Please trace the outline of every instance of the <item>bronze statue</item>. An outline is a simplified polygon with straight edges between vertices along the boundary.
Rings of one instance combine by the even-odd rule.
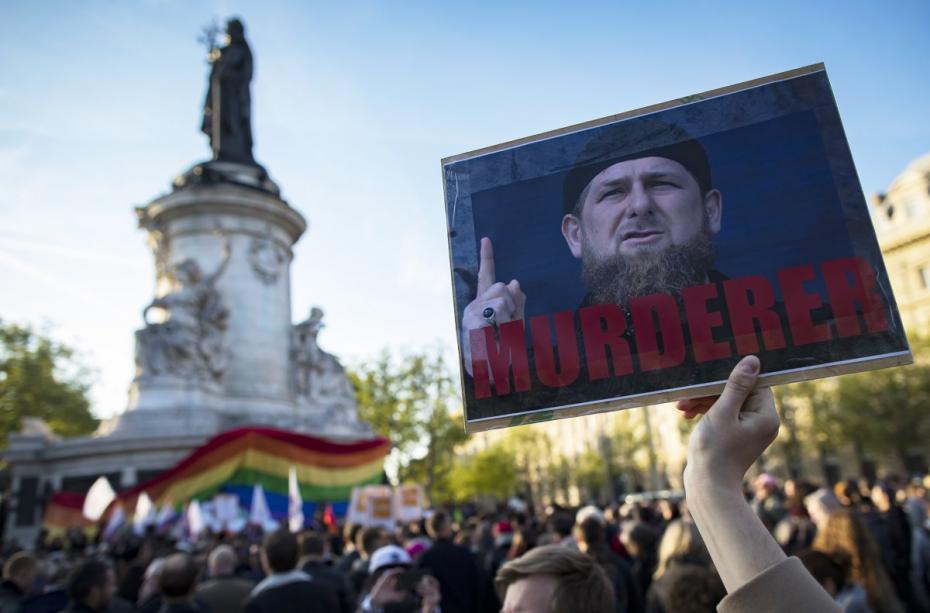
[[[207,32],[211,70],[201,129],[209,136],[214,160],[234,162],[255,165],[252,148],[250,84],[253,72],[252,54],[244,35],[244,27],[240,19],[232,18],[227,23],[226,35],[227,43],[222,49],[216,46],[211,32]]]

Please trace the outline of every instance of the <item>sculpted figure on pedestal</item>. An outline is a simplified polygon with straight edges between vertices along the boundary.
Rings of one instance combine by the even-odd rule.
[[[296,389],[298,398],[315,405],[333,407],[329,416],[334,422],[353,423],[357,422],[355,394],[344,368],[335,356],[326,352],[319,347],[317,340],[318,334],[322,328],[323,310],[314,306],[308,319],[294,326],[292,355],[296,381]]]
[[[224,256],[222,262],[212,274],[204,276],[200,267],[194,259],[187,259],[175,265],[171,272],[176,289],[152,301],[142,312],[146,327],[136,332],[136,358],[137,376],[168,374],[215,381],[221,380],[227,363],[224,335],[227,325],[228,312],[215,286],[217,279],[224,273],[230,258],[229,241],[224,244]],[[149,322],[148,315],[152,309],[163,311],[163,322]]]

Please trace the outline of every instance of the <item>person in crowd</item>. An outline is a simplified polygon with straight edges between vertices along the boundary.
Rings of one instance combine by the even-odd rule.
[[[101,613],[108,610],[113,603],[116,592],[116,578],[113,569],[106,563],[101,560],[91,558],[81,563],[73,570],[68,580],[68,593],[70,600],[64,613]]]
[[[924,611],[930,611],[930,530],[928,530],[928,512],[926,499],[927,493],[922,483],[916,480],[907,485],[904,506],[909,521],[911,533],[911,583],[914,600],[915,608]]]
[[[395,545],[386,545],[373,552],[370,561],[370,574],[363,589],[359,607],[360,613],[440,613],[441,588],[437,580],[428,574],[414,570],[412,560],[404,549]]]
[[[350,573],[350,583],[355,594],[360,593],[370,573],[369,566],[370,556],[381,547],[388,544],[388,535],[382,528],[375,526],[369,526],[360,531],[357,536],[356,547],[360,557],[353,563]]]
[[[71,564],[62,557],[54,559],[50,556],[45,562],[45,571],[46,579],[42,592],[26,598],[20,603],[19,613],[59,613],[68,605],[67,581],[72,569]]]
[[[227,544],[221,544],[214,548],[210,553],[207,560],[207,573],[209,578],[198,586],[196,593],[196,599],[215,613],[221,612],[240,613],[244,610],[246,602],[255,584],[249,580],[235,576],[238,559],[235,549]]]
[[[138,613],[158,613],[162,606],[162,596],[159,587],[159,581],[162,569],[165,561],[165,557],[158,557],[151,561],[145,571],[142,585],[140,586],[137,604]]]
[[[850,559],[845,553],[837,552],[832,555],[824,552],[809,549],[799,553],[798,557],[812,575],[840,606],[844,613],[871,613],[867,595],[863,587],[850,579]]]
[[[653,574],[653,580],[659,580],[670,567],[676,564],[690,564],[704,566],[709,564],[708,555],[700,534],[693,522],[677,519],[668,524],[660,540],[656,568]]]
[[[768,473],[763,473],[757,477],[754,483],[754,496],[752,507],[770,532],[773,532],[776,525],[785,516],[785,508],[781,496],[777,479]]]
[[[198,568],[191,556],[186,553],[176,553],[165,558],[158,580],[158,584],[163,603],[159,613],[201,613],[201,609],[194,604],[194,596],[197,583]]]
[[[620,535],[621,541],[631,557],[631,572],[639,593],[643,595],[647,594],[658,562],[657,554],[658,536],[655,530],[644,522],[637,520],[631,520],[624,523]]]
[[[661,600],[664,604],[659,608],[650,608],[650,613],[654,611],[666,611],[670,613],[715,613],[719,602],[726,596],[726,592],[718,575],[712,568],[690,564],[675,565],[667,571],[662,581],[664,585]],[[656,607],[658,602],[652,602],[650,607]]]
[[[550,613],[610,613],[615,611],[615,599],[611,583],[604,571],[591,557],[571,548],[558,545],[536,547],[521,557],[502,565],[496,576],[495,585],[499,596],[503,603],[502,613],[518,613],[533,611],[546,611]]]
[[[670,591],[686,572],[682,567],[696,567],[706,569],[710,567],[710,561],[697,527],[692,522],[679,519],[668,524],[659,544],[657,564],[647,596],[647,612],[654,613],[672,612],[670,601]]]
[[[336,595],[339,607],[333,613],[351,613],[355,607],[355,596],[346,574],[340,572],[329,564],[326,563],[327,544],[322,535],[316,532],[304,532],[298,537],[301,555],[299,562],[300,569],[309,575],[312,582],[326,585]]]
[[[492,529],[493,541],[493,548],[490,553],[487,568],[490,576],[495,576],[498,570],[509,558],[509,554],[512,549],[514,538],[514,531],[511,522],[507,520],[502,520],[495,522]]]
[[[894,586],[899,599],[910,608],[912,596],[910,571],[911,563],[911,530],[906,514],[896,500],[896,490],[890,482],[883,480],[876,482],[871,491],[871,497],[875,510],[866,517],[867,523],[878,545],[884,566]]]
[[[553,544],[559,544],[572,547],[574,546],[572,534],[574,522],[570,514],[564,510],[560,509],[555,511],[549,520],[549,529],[553,535]]]
[[[505,557],[509,561],[519,557],[535,546],[535,534],[533,530],[530,526],[524,524],[515,526],[511,543]]]
[[[805,498],[816,490],[816,487],[809,483],[792,479],[785,480],[786,513],[776,525],[774,531],[776,539],[788,555],[792,555],[809,547],[815,535],[816,528],[804,503]]]
[[[780,425],[771,390],[757,385],[761,364],[756,356],[746,356],[734,367],[720,396],[680,401],[677,407],[688,417],[705,414],[690,434],[684,480],[689,513],[700,533],[715,567],[728,593],[718,606],[720,613],[734,613],[766,611],[773,613],[825,613],[839,611],[839,607],[796,558],[788,558],[743,496],[742,485],[746,472],[776,438]]]
[[[859,483],[854,479],[847,479],[847,480],[839,482],[834,485],[834,493],[836,497],[843,506],[854,510],[858,512],[863,512],[868,511],[871,507],[871,501],[868,493],[870,488],[866,488],[866,494],[864,495]]]
[[[578,550],[592,558],[604,571],[611,583],[613,588],[615,601],[615,612],[620,613],[640,613],[643,609],[643,600],[642,596],[636,587],[629,567],[625,560],[611,550],[607,543],[605,518],[598,513],[588,513],[580,524],[575,524],[574,535]]]
[[[476,530],[476,537],[475,550],[479,565],[486,576],[493,577],[496,572],[497,552],[494,531],[494,526],[491,520],[484,516],[479,518]]]
[[[297,567],[299,548],[297,537],[286,529],[280,529],[265,536],[261,550],[261,561],[267,577],[257,584],[251,593],[245,609],[246,613],[327,613],[338,610],[338,600],[334,591],[324,584],[312,582],[309,576]]]
[[[359,524],[351,523],[346,523],[343,528],[342,532],[344,545],[343,546],[343,554],[336,566],[337,570],[341,573],[348,574],[351,570],[356,561],[360,558],[360,552],[356,546],[356,542],[363,527]]]
[[[832,491],[826,488],[819,488],[804,498],[804,505],[815,527],[815,535],[817,530],[822,530],[830,514],[843,507],[843,506]]]
[[[884,568],[879,550],[864,521],[858,513],[846,508],[832,512],[814,539],[813,549],[834,555],[838,553],[850,557],[850,578],[866,590],[871,608],[877,613],[899,613],[905,610],[903,605],[895,593],[894,587]]]
[[[426,571],[438,581],[442,597],[440,607],[444,613],[472,613],[484,610],[493,611],[497,609],[497,604],[490,596],[490,581],[481,571],[475,557],[467,548],[452,543],[453,532],[450,518],[443,510],[436,510],[427,521],[426,529],[433,542],[432,546],[420,555],[418,566]]]
[[[10,557],[8,561],[3,565],[2,580],[0,584],[0,613],[14,613],[19,610],[19,605],[31,591],[39,572],[38,560],[31,554],[24,552],[19,552]]]

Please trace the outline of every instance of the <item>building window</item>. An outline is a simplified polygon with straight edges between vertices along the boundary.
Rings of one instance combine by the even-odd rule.
[[[38,477],[21,477],[17,496],[18,500],[16,510],[16,526],[23,527],[27,527],[35,525],[35,517],[38,500]]]
[[[924,265],[919,267],[918,271],[922,288],[926,289],[930,288],[930,265]]]

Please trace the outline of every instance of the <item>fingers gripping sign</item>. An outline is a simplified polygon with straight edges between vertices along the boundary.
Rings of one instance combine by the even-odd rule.
[[[477,290],[475,299],[466,306],[463,313],[461,331],[466,370],[472,375],[472,357],[470,345],[470,331],[491,325],[496,326],[511,321],[523,319],[526,299],[518,281],[514,279],[507,283],[497,282],[493,246],[491,240],[486,237],[481,239],[480,248]]]
[[[689,439],[687,473],[699,481],[715,481],[738,487],[748,469],[777,436],[780,424],[771,389],[757,385],[761,362],[754,356],[747,356],[741,360],[733,370],[721,395],[717,398],[705,398],[680,402],[677,407],[689,418],[700,413],[704,415]]]

